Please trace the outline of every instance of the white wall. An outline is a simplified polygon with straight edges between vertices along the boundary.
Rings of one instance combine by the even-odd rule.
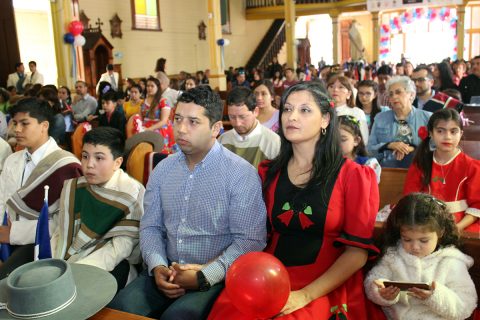
[[[296,38],[307,38],[307,23],[308,25],[308,37],[311,45],[310,52],[311,61],[313,65],[317,66],[322,57],[327,64],[333,64],[333,46],[332,21],[329,15],[325,14],[320,15],[304,16],[298,18],[295,27]]]
[[[37,69],[44,77],[44,84],[57,84],[57,70],[55,54],[50,5],[50,0],[14,0],[13,2],[16,26],[21,60],[24,64],[26,72],[29,72],[28,65],[28,61],[36,61],[37,65]]]
[[[198,24],[203,20],[208,26],[207,7],[207,0],[160,0],[160,20],[162,31],[142,31],[132,30],[130,0],[80,0],[79,6],[91,20],[92,25],[98,17],[105,23],[102,27],[103,33],[114,47],[115,63],[121,63],[123,77],[142,77],[153,73],[157,59],[164,56],[167,60],[167,74],[176,74],[182,70],[193,72],[197,70],[209,68],[209,57],[208,40],[198,40]],[[230,0],[231,33],[223,37],[230,39],[231,44],[225,48],[225,64],[236,66],[244,65],[251,55],[271,24],[273,20],[245,21],[244,1],[236,0]],[[110,26],[109,21],[116,12],[123,21],[122,25],[123,39],[112,38],[110,34]]]

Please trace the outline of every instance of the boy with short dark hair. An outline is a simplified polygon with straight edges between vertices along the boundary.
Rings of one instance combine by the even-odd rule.
[[[124,113],[117,108],[117,97],[114,91],[108,92],[103,96],[101,101],[102,105],[103,113],[100,114],[98,118],[100,127],[110,127],[118,129],[122,133],[122,137],[126,136],[125,135],[125,131],[126,121]]]
[[[135,275],[135,268],[128,268],[128,262],[135,264],[139,262],[140,254],[138,247],[139,229],[139,222],[143,212],[143,198],[145,190],[141,184],[123,171],[120,167],[123,161],[124,140],[122,134],[117,129],[106,127],[99,127],[86,133],[83,140],[83,147],[81,160],[84,176],[66,181],[62,193],[58,227],[52,237],[52,254],[54,258],[64,259],[69,262],[86,264],[96,266],[112,273],[117,280],[119,288],[125,286],[128,278]]]

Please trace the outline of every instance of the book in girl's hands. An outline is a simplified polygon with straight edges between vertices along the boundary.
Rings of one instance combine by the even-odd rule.
[[[430,284],[426,283],[404,282],[402,281],[383,281],[384,286],[387,287],[392,286],[397,287],[402,291],[406,291],[411,288],[415,287],[419,289],[427,290],[431,290]]]

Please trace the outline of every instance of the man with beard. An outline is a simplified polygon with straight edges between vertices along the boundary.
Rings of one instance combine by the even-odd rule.
[[[433,112],[444,108],[445,107],[453,107],[460,111],[461,109],[461,102],[441,92],[437,92],[432,88],[434,83],[433,74],[427,66],[422,65],[415,68],[410,79],[415,83],[416,91],[416,97],[413,102],[413,106],[426,111]]]
[[[140,224],[140,246],[147,269],[116,296],[109,306],[127,312],[166,320],[175,319],[205,319],[222,288],[226,272],[235,259],[248,252],[262,250],[266,244],[266,210],[262,195],[260,179],[255,169],[246,161],[223,147],[216,139],[222,125],[223,105],[219,95],[206,86],[201,86],[186,91],[180,96],[175,110],[174,127],[176,141],[181,150],[160,162],[155,168],[148,183],[144,200],[145,212]]]
[[[256,104],[256,97],[250,89],[243,87],[235,87],[229,94],[227,98],[228,114],[233,129],[220,136],[218,140],[223,146],[246,160],[256,167],[262,161],[266,159],[272,159],[276,157],[280,149],[280,137],[270,129],[260,124],[257,118],[259,110]]]
[[[391,105],[389,101],[388,93],[386,90],[386,84],[390,79],[393,75],[393,71],[391,67],[387,65],[382,65],[377,71],[377,78],[379,86],[378,103],[378,104],[380,108],[383,106],[387,106],[391,107]]]
[[[465,103],[474,103],[480,104],[480,55],[473,57],[471,64],[471,72],[468,76],[463,78],[460,82],[459,86],[463,99]]]

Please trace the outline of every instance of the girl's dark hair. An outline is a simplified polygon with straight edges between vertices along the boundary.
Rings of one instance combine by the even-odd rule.
[[[55,115],[62,111],[62,106],[59,99],[58,98],[58,92],[50,88],[46,88],[44,87],[38,92],[37,97],[43,99],[49,103]]]
[[[453,88],[453,89],[457,88],[453,80],[453,74],[452,70],[450,66],[447,62],[441,62],[436,65],[437,68],[439,72],[440,87],[436,90],[442,91],[446,89]]]
[[[377,114],[381,112],[381,110],[379,106],[378,105],[378,85],[375,81],[371,80],[364,80],[359,82],[358,81],[357,88],[359,91],[360,87],[368,87],[373,89],[375,96],[375,97],[372,102],[372,109],[370,115],[370,129],[373,125],[374,119]],[[364,108],[359,99],[359,95],[357,92],[356,102],[356,106],[361,109],[364,110]]]
[[[390,247],[395,247],[398,243],[401,237],[401,227],[423,227],[432,232],[436,232],[439,238],[437,248],[453,245],[460,246],[460,236],[452,214],[449,211],[445,203],[428,194],[416,193],[411,193],[401,199],[393,209],[388,218],[384,226],[383,235],[383,254]]]
[[[350,82],[349,78],[340,75],[336,75],[331,77],[330,77],[327,82],[327,88],[332,85],[338,80],[341,84],[343,86],[350,92],[350,97],[346,100],[346,105],[351,108],[355,107],[354,100],[353,88]]]
[[[279,114],[281,120],[284,106],[288,98],[292,93],[304,91],[310,93],[320,110],[322,116],[330,115],[330,122],[326,129],[326,133],[320,137],[315,146],[312,168],[310,174],[310,178],[305,188],[310,188],[314,186],[322,186],[321,200],[326,207],[328,205],[327,192],[324,188],[335,180],[344,161],[341,150],[338,126],[338,122],[335,110],[331,107],[332,101],[321,82],[316,81],[314,82],[300,82],[288,88],[282,96]],[[283,133],[283,124],[280,120],[280,127],[278,133],[281,139],[281,145],[279,155],[272,161],[268,163],[267,175],[263,186],[265,190],[282,169],[287,167],[289,161],[293,155],[293,150],[292,143],[286,139]]]
[[[252,90],[253,91],[258,87],[261,85],[264,85],[268,90],[272,98],[272,103],[271,101],[272,106],[276,108],[277,107],[275,104],[275,94],[273,82],[267,79],[263,79],[263,80],[256,81],[254,86]]]
[[[255,86],[253,87],[253,91],[254,90],[261,85],[262,85],[266,86],[270,93],[273,98],[275,95],[274,87],[272,81],[271,81],[267,79],[262,79],[264,80],[260,80],[256,82],[255,81]]]
[[[356,155],[365,157],[369,155],[366,149],[365,144],[362,137],[359,124],[359,120],[352,116],[345,115],[343,116],[339,116],[338,119],[340,128],[345,130],[354,136],[354,138],[359,138],[360,140],[357,146],[355,146],[353,150],[353,154]]]
[[[159,58],[156,62],[155,72],[165,72],[166,59],[164,58]]]
[[[140,85],[138,84],[133,84],[130,89],[130,90],[134,88],[135,88],[140,92],[138,93],[142,94],[142,89]]]
[[[147,79],[147,83],[150,81],[155,83],[157,90],[156,94],[154,96],[149,108],[148,114],[147,114],[149,118],[153,119],[155,116],[155,111],[156,107],[160,102],[162,97],[162,93],[160,85],[160,81],[156,78],[151,76]]]
[[[8,102],[10,98],[10,92],[5,89],[0,87],[0,95],[2,98],[4,102]]]
[[[66,86],[61,86],[57,89],[59,90],[62,89],[66,90],[67,94],[67,99],[66,103],[69,105],[71,105],[71,93],[70,89]]]
[[[439,121],[454,121],[463,131],[463,124],[459,114],[455,109],[451,108],[444,108],[433,113],[428,122],[427,129],[429,134],[426,139],[422,141],[417,149],[414,157],[413,162],[423,174],[422,180],[422,184],[426,187],[430,184],[433,158],[433,151],[430,150],[430,142],[433,131]]]
[[[279,70],[275,70],[272,78],[272,81],[274,81],[278,79],[281,80],[282,78],[282,72]],[[275,75],[278,71],[279,75],[277,76]]]

